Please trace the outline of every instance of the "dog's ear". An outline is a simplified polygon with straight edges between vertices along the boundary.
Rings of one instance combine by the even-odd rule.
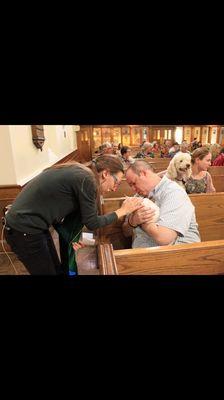
[[[192,171],[191,166],[186,172],[187,178],[191,178],[190,177],[192,173]]]
[[[176,179],[177,177],[177,173],[175,165],[175,161],[173,157],[170,162],[167,170],[167,177],[171,179]]]

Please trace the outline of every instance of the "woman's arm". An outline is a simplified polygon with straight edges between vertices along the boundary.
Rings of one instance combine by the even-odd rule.
[[[92,180],[88,176],[82,183],[82,184],[78,193],[79,197],[79,207],[80,207],[82,223],[90,230],[94,230],[105,226],[110,224],[114,222],[118,219],[128,214],[133,212],[141,207],[142,199],[143,198],[133,197],[128,198],[123,202],[121,207],[115,211],[104,215],[98,215],[96,195],[96,189]]]

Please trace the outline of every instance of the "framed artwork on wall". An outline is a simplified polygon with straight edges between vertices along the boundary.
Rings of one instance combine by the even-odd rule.
[[[44,130],[44,126],[42,125],[31,125],[32,137],[33,142],[36,147],[42,151],[43,150],[43,146],[45,141]]]

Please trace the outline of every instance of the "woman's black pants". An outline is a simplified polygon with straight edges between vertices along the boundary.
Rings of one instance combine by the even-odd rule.
[[[28,271],[32,275],[49,275],[68,274],[68,267],[61,264],[51,235],[49,231],[44,231],[40,233],[35,234],[31,234],[20,232],[6,225],[5,228],[5,237],[7,242],[10,246],[12,250],[17,256],[20,261],[24,264]]]

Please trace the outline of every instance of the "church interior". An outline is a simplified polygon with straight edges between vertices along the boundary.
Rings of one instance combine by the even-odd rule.
[[[213,192],[192,192],[188,195],[195,209],[196,219],[198,224],[201,241],[197,243],[187,243],[172,245],[161,245],[150,248],[132,248],[131,239],[124,236],[122,229],[124,218],[104,227],[91,231],[84,226],[81,236],[87,245],[76,252],[78,275],[215,275],[224,274],[224,161],[214,162],[224,159],[224,125],[206,125],[95,125],[0,125],[0,229],[1,233],[0,254],[0,275],[29,275],[28,271],[10,247],[5,238],[4,232],[5,218],[8,208],[30,181],[39,175],[45,169],[57,165],[74,162],[80,163],[87,168],[91,168],[92,160],[107,152],[127,163],[128,159],[122,158],[122,148],[128,151],[132,160],[142,159],[151,165],[155,174],[159,174],[163,171],[168,169],[172,159],[179,152],[185,152],[192,156],[193,152],[200,148],[207,148],[212,158],[208,170],[214,188]],[[127,196],[133,196],[134,194],[124,175],[117,189],[99,196],[97,203],[98,214],[102,215],[112,212],[120,207]],[[51,225],[49,228],[60,259],[58,234]]]

